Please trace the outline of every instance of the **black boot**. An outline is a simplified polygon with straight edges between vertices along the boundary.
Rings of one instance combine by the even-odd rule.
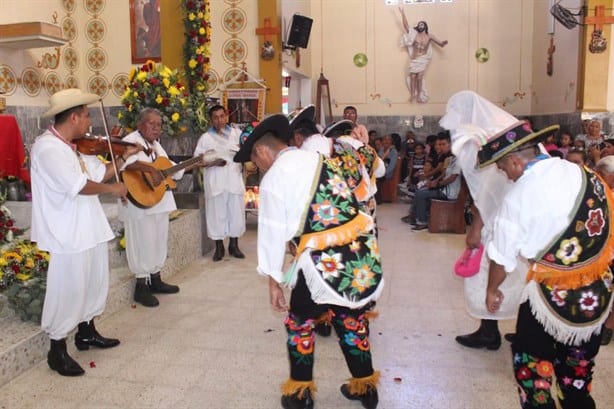
[[[229,254],[236,258],[242,259],[246,257],[245,256],[241,251],[238,246],[238,238],[230,238],[229,240],[229,244],[228,251],[229,249]]]
[[[281,404],[284,409],[312,409],[314,406],[314,402],[311,396],[309,389],[305,389],[302,399],[298,396],[300,392],[297,392],[291,395],[282,395],[281,400]]]
[[[75,345],[79,351],[85,351],[86,349],[90,349],[90,346],[101,348],[112,348],[119,345],[119,339],[111,338],[106,338],[99,334],[94,325],[94,321],[93,319],[89,322],[79,322],[79,329],[75,335]]]
[[[608,345],[611,341],[613,333],[613,330],[610,329],[604,326],[602,328],[602,336],[600,344],[603,345]]]
[[[162,281],[161,277],[160,272],[151,275],[151,282],[149,286],[151,293],[156,293],[171,294],[179,292],[179,287],[175,285],[171,285],[166,283]]]
[[[60,340],[50,340],[50,350],[48,353],[48,364],[51,369],[57,371],[60,375],[67,376],[77,376],[81,375],[85,372],[79,364],[68,355],[66,347],[66,342],[65,338]]]
[[[340,386],[340,390],[344,397],[350,400],[359,400],[364,408],[369,409],[376,409],[378,402],[378,394],[377,389],[373,387],[369,388],[365,394],[361,395],[355,395],[350,393],[349,389],[348,384],[344,384]]]
[[[159,302],[156,297],[152,295],[149,284],[147,283],[146,278],[137,278],[134,294],[134,301],[139,303],[147,307],[155,307],[159,305]]]
[[[485,348],[489,350],[498,350],[501,344],[501,337],[496,320],[481,320],[480,328],[473,333],[456,337],[456,341],[462,345],[471,348]]]
[[[332,327],[330,323],[326,322],[320,322],[315,325],[314,330],[317,334],[324,337],[328,337],[330,336],[332,331]]]
[[[213,256],[213,262],[222,260],[225,254],[225,252],[223,240],[215,240],[216,247],[215,252]]]

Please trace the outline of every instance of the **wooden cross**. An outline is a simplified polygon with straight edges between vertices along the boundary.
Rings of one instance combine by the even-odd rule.
[[[554,44],[554,40],[552,35],[550,38],[550,43],[549,47],[547,51],[548,56],[547,67],[547,74],[548,76],[552,76],[553,72],[553,55],[556,49],[556,47]]]
[[[256,28],[256,34],[259,35],[264,35],[264,40],[267,41],[269,40],[269,35],[276,35],[280,33],[281,31],[279,27],[276,27],[272,26],[270,18],[266,17],[265,19],[264,17],[264,25],[265,26]]]
[[[600,5],[595,7],[595,16],[589,16],[585,17],[584,22],[587,26],[589,24],[594,24],[597,31],[601,31],[604,24],[614,24],[614,16],[605,16],[605,6]]]

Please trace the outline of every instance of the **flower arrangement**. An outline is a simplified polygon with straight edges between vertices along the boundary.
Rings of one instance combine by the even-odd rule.
[[[185,37],[184,50],[184,59],[186,78],[190,95],[189,102],[194,114],[193,127],[198,131],[204,130],[208,124],[206,109],[206,93],[208,86],[209,73],[211,64],[210,59],[211,26],[210,21],[210,0],[183,0]]]
[[[186,124],[189,113],[186,88],[179,80],[177,70],[173,70],[166,66],[149,60],[141,66],[130,70],[127,87],[121,98],[121,102],[127,110],[118,112],[118,117],[120,124],[131,130],[136,129],[138,115],[143,108],[150,107],[158,109],[162,115],[162,130],[165,135],[172,136],[187,129]]]
[[[19,240],[5,250],[0,253],[0,291],[9,288],[12,284],[25,282],[34,278],[40,278],[45,279],[47,270],[49,263],[49,254],[39,249],[36,244],[28,240]]]
[[[0,192],[0,213],[0,249],[4,248],[12,243],[14,239],[24,233],[25,229],[20,229],[15,226],[15,222],[9,209],[3,204],[5,196]]]

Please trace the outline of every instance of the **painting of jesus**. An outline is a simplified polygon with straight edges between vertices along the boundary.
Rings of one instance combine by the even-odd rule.
[[[160,0],[129,0],[130,4],[131,38],[132,64],[142,63],[151,60],[157,62],[161,61],[161,40],[160,17]]]

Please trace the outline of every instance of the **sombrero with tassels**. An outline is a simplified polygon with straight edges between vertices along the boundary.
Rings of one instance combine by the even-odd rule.
[[[256,141],[260,139],[265,133],[271,133],[280,139],[286,142],[289,140],[290,134],[290,128],[288,120],[286,116],[282,114],[275,114],[266,118],[258,124],[248,136],[244,140],[239,150],[234,156],[233,161],[241,163],[250,161],[251,152]]]
[[[331,124],[326,127],[322,133],[322,135],[329,137],[335,137],[343,135],[347,135],[351,133],[351,132],[354,127],[354,123],[350,120],[341,120]]]
[[[478,153],[479,167],[482,168],[496,162],[509,153],[536,145],[547,136],[555,132],[559,129],[559,125],[552,125],[538,131],[533,131],[528,123],[519,120],[518,122],[505,129],[492,137],[484,144]]]

